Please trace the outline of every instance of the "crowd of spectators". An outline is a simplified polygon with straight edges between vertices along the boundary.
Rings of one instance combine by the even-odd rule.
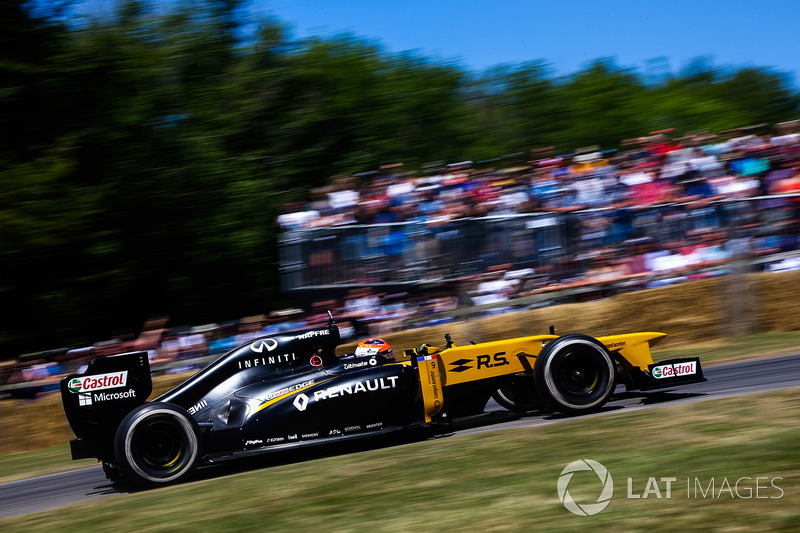
[[[125,335],[87,347],[29,355],[0,366],[0,383],[11,395],[55,389],[59,375],[78,370],[91,357],[136,350],[148,351],[153,368],[166,372],[186,371],[200,358],[220,354],[241,343],[260,336],[325,324],[331,310],[346,341],[365,335],[384,335],[416,323],[424,326],[453,320],[457,311],[466,307],[483,309],[483,313],[500,313],[516,300],[542,305],[534,296],[570,289],[588,297],[606,294],[603,288],[612,285],[618,290],[632,290],[729,272],[733,259],[749,253],[765,255],[800,249],[799,207],[800,183],[800,136],[794,123],[776,126],[771,133],[738,131],[723,135],[697,134],[675,139],[668,130],[624,142],[622,150],[609,152],[590,148],[568,155],[557,155],[547,150],[536,151],[531,161],[506,168],[490,168],[467,161],[441,167],[435,172],[423,174],[405,172],[401,164],[388,165],[373,173],[335,178],[328,187],[313,190],[308,201],[288,205],[276,221],[285,234],[313,229],[415,222],[444,232],[453,221],[479,217],[505,217],[527,213],[581,213],[571,257],[564,264],[532,266],[498,262],[451,282],[404,290],[393,287],[383,290],[369,283],[353,284],[324,297],[307,299],[302,309],[285,309],[228,323],[188,327],[171,327],[166,317],[148,320],[139,335]],[[636,231],[629,214],[655,206],[680,206],[679,210],[662,209],[651,223],[667,227],[671,216],[710,216],[708,206],[737,199],[755,199],[732,211],[735,222],[727,227],[697,225],[678,239],[655,239]],[[763,263],[772,270],[800,268],[800,260],[790,256]],[[384,247],[383,259],[389,261],[392,252]]]
[[[431,176],[402,171],[401,164],[387,165],[377,172],[360,177],[353,176],[337,177],[330,186],[314,190],[308,202],[287,205],[277,221],[283,231],[356,224],[374,224],[418,221],[430,224],[443,224],[458,218],[518,214],[544,211],[555,212],[614,207],[641,207],[678,202],[708,202],[716,200],[800,192],[800,134],[768,135],[747,134],[723,139],[715,135],[692,135],[679,139],[670,139],[665,131],[629,142],[631,149],[609,152],[590,148],[569,156],[542,157],[526,165],[509,168],[479,168],[470,161],[447,165]]]
[[[622,151],[602,151],[592,147],[567,155],[556,155],[546,149],[534,152],[535,157],[525,164],[499,168],[467,161],[443,166],[428,174],[404,172],[401,164],[389,165],[369,175],[338,177],[327,187],[314,190],[308,202],[287,206],[277,221],[285,235],[295,235],[295,244],[309,248],[304,266],[309,291],[338,285],[402,282],[418,277],[457,280],[457,287],[448,289],[458,297],[455,305],[495,305],[495,311],[504,301],[556,290],[586,288],[583,294],[608,294],[601,286],[624,290],[658,286],[730,272],[732,260],[800,249],[800,203],[800,140],[796,121],[771,128],[745,128],[717,135],[696,133],[678,139],[666,130],[623,142]],[[530,237],[512,242],[508,233],[527,233],[514,218],[548,213],[570,218],[567,243],[560,243],[563,255],[519,261],[538,255]],[[428,307],[418,302],[398,304],[392,291],[375,294],[375,330],[385,329],[384,318],[392,325],[400,315],[417,315]],[[484,253],[480,248],[493,239],[487,236],[497,218],[506,229],[501,238],[506,253]],[[763,261],[763,268],[772,270],[797,268],[798,260],[778,259],[773,263]],[[376,264],[383,265],[383,276],[362,276],[357,269]],[[377,238],[357,232],[378,225],[400,227],[386,230]],[[427,271],[409,266],[424,255]],[[439,261],[431,261],[448,243],[451,251]],[[464,220],[478,220],[477,230],[465,229]],[[516,223],[523,231],[506,231]],[[431,296],[432,304],[438,304],[438,295]],[[515,245],[529,250],[508,250]],[[478,268],[464,269],[466,262]]]

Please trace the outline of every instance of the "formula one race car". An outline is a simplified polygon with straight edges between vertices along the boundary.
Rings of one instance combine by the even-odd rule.
[[[326,327],[280,334],[247,342],[228,352],[172,390],[149,402],[152,386],[147,353],[137,352],[92,359],[85,373],[66,376],[60,384],[64,410],[77,439],[71,440],[72,459],[99,458],[109,479],[123,477],[141,486],[157,486],[183,479],[198,466],[216,463],[221,460],[417,427],[449,426],[452,420],[482,414],[490,397],[509,410],[521,412],[542,407],[573,415],[598,411],[608,400],[619,382],[633,389],[652,389],[705,381],[698,358],[673,359],[654,364],[649,348],[666,336],[662,333],[637,333],[596,338],[575,334],[558,336],[551,334],[456,346],[448,333],[444,349],[424,344],[406,352],[410,361],[394,361],[378,354],[337,357],[335,350],[341,338],[332,318]]]

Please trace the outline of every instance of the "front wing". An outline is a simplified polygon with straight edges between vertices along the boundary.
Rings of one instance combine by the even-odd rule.
[[[692,358],[679,358],[667,360],[652,364],[648,366],[649,374],[642,373],[640,387],[643,390],[651,390],[708,381],[706,380],[698,357]]]

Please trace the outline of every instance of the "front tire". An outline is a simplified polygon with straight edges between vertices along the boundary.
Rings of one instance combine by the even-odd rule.
[[[603,407],[613,393],[615,385],[615,367],[609,352],[602,343],[589,336],[573,334],[560,337],[550,342],[539,355],[534,366],[534,383],[539,394],[548,406],[555,410],[568,415],[586,414],[597,411]]]
[[[118,429],[115,438],[115,456],[124,476],[136,485],[150,487],[176,482],[188,476],[195,468],[202,454],[199,426],[187,411],[173,404],[158,402],[153,402],[140,406],[127,415]]]
[[[532,375],[528,373],[523,373],[513,376],[502,384],[493,392],[491,397],[502,407],[510,411],[518,413],[522,413],[539,409],[543,407],[541,399],[536,392]]]

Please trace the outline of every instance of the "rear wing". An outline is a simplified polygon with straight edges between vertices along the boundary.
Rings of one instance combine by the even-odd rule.
[[[145,402],[152,392],[152,384],[148,356],[146,352],[132,352],[112,356],[95,358],[91,360],[85,373],[69,375],[61,379],[60,386],[62,402],[69,424],[77,438],[70,441],[73,459],[95,457],[101,460],[114,461],[113,443],[116,431],[124,417],[135,408]]]

